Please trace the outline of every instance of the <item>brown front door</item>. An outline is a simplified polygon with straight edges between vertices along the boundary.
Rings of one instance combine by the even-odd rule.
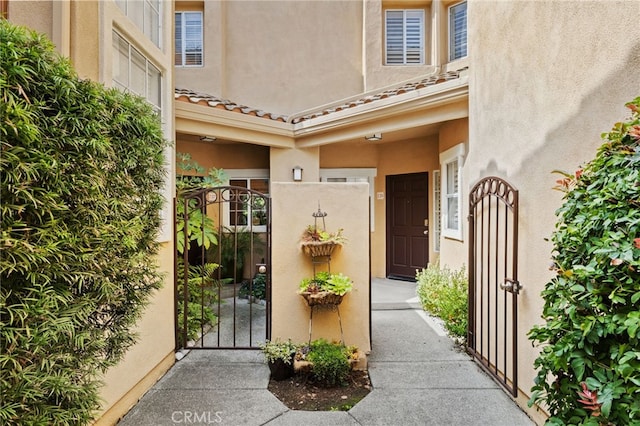
[[[386,208],[387,218],[386,248],[387,256],[387,276],[391,278],[408,279],[415,280],[416,269],[426,268],[429,258],[428,217],[428,173],[423,173],[386,176],[387,200]]]

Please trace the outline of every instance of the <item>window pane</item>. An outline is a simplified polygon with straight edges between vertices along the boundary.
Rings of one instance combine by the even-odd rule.
[[[124,88],[128,87],[129,83],[129,63],[128,59],[129,55],[129,44],[120,36],[114,32],[113,35],[113,48],[112,79],[119,87]]]
[[[144,56],[135,49],[131,48],[131,83],[129,87],[130,90],[141,96],[146,97],[146,60]]]
[[[422,64],[424,61],[424,10],[386,10],[385,28],[386,64]]]
[[[161,73],[154,65],[148,64],[148,80],[147,99],[155,106],[159,109],[161,108]]]
[[[467,56],[467,4],[465,2],[452,6],[449,13],[449,33],[450,60],[458,59]]]
[[[457,195],[453,196],[447,196],[447,218],[446,216],[447,223],[447,229],[458,229],[458,222],[459,218],[458,207],[458,196]]]
[[[446,191],[447,195],[456,194],[458,193],[458,160],[454,160],[446,165],[447,180],[447,186]]]
[[[174,65],[183,65],[182,52],[183,47],[182,42],[183,35],[182,34],[182,13],[175,13],[175,48]]]

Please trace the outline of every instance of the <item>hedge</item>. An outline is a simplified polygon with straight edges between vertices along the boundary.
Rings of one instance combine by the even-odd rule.
[[[46,37],[0,19],[1,168],[0,315],[0,424],[87,424],[94,418],[99,407],[100,378],[107,368],[116,364],[135,340],[132,329],[153,291],[161,286],[162,278],[154,265],[163,199],[160,192],[165,179],[163,151],[166,146],[159,119],[149,104],[142,99],[78,77],[68,60],[59,57]]]

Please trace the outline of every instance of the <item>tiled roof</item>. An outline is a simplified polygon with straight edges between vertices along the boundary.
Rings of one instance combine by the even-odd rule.
[[[450,71],[436,75],[431,76],[415,81],[408,82],[393,88],[387,88],[382,91],[357,97],[349,101],[313,112],[290,116],[280,115],[265,112],[261,110],[237,104],[230,101],[222,99],[212,95],[195,92],[187,89],[175,89],[175,98],[177,101],[188,102],[245,114],[269,119],[284,122],[290,121],[294,124],[311,119],[368,103],[376,101],[431,86],[448,81],[458,79],[467,68],[454,71]]]
[[[277,121],[286,122],[287,120],[287,116],[268,113],[264,111],[242,105],[237,104],[231,101],[222,99],[212,95],[196,92],[186,89],[175,88],[175,100],[208,106],[214,108],[224,109],[258,117],[266,118]]]

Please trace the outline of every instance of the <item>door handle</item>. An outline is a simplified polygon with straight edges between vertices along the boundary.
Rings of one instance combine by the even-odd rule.
[[[522,285],[517,280],[513,280],[506,277],[504,282],[499,284],[500,289],[504,290],[511,293],[518,294],[519,294],[520,289],[522,289]]]
[[[428,230],[424,230],[423,233],[424,235],[428,235],[429,231]]]

